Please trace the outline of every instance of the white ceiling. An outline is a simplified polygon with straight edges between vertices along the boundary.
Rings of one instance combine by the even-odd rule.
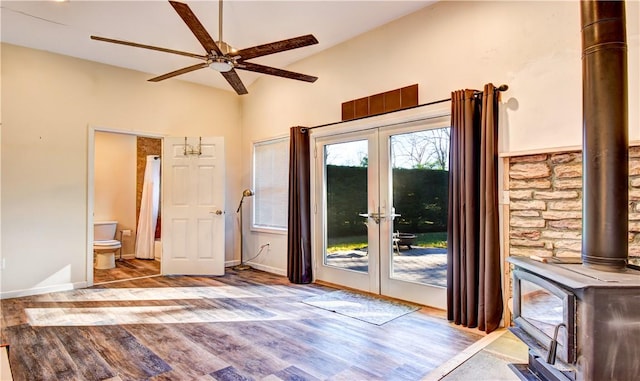
[[[149,73],[151,77],[201,62],[197,59],[166,53],[91,40],[89,36],[94,35],[200,54],[204,54],[203,48],[168,2],[157,0],[135,1],[119,1],[71,0],[63,2],[50,1],[7,1],[1,0],[1,40],[8,43],[53,52]],[[235,48],[241,49],[312,33],[318,39],[319,44],[257,58],[250,62],[281,68],[431,4],[435,0],[387,1],[334,1],[306,0],[284,1],[260,0],[226,0],[223,4],[223,39]],[[186,2],[214,39],[218,41],[218,1],[190,1]],[[176,77],[180,79],[232,91],[229,85],[220,74],[207,68]],[[246,87],[262,75],[238,70],[239,75]]]

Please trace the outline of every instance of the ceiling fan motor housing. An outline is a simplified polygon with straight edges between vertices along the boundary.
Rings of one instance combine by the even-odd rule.
[[[219,48],[223,55],[228,55],[234,53],[236,53],[237,50],[230,46],[230,45],[223,41],[216,41],[216,44]]]

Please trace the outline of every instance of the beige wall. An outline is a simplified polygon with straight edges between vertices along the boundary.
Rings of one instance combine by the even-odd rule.
[[[87,140],[87,125],[156,134],[225,136],[226,148],[226,211],[235,211],[242,189],[250,185],[252,141],[288,134],[289,126],[323,124],[340,119],[340,102],[418,83],[420,103],[447,98],[453,89],[481,87],[485,82],[506,83],[511,87],[503,96],[499,144],[503,153],[581,144],[581,84],[579,2],[535,2],[443,1],[288,67],[294,70],[320,77],[314,84],[263,76],[249,88],[250,95],[239,97],[232,93],[173,80],[148,84],[146,74],[9,45],[2,45],[2,206],[2,252],[8,267],[2,272],[2,293],[80,284],[86,280]],[[628,0],[630,139],[640,139],[639,112],[639,2]],[[259,258],[265,269],[282,273],[286,271],[286,235],[248,232],[245,246],[248,258],[257,252],[263,243],[270,242],[269,250]],[[227,213],[226,259],[239,258],[236,213]]]
[[[444,1],[409,15],[289,67],[289,69],[320,77],[314,85],[262,76],[252,87],[243,104],[243,157],[250,158],[252,141],[288,133],[289,127],[296,125],[312,126],[340,120],[342,102],[418,83],[420,103],[449,98],[452,90],[467,88],[481,89],[485,83],[508,84],[510,88],[503,96],[500,129],[500,148],[503,153],[581,144],[581,84],[580,7],[577,1],[562,2]],[[639,2],[627,2],[627,25],[629,48],[629,123],[631,140],[640,138],[639,105]],[[271,242],[271,251],[261,257],[261,264],[268,268],[286,271],[286,237],[254,232],[248,234],[246,247],[250,258],[264,242]],[[251,182],[251,160],[245,160],[242,183],[248,186]]]
[[[136,178],[137,148],[135,135],[101,132],[95,132],[94,149],[94,221],[118,221],[118,230],[128,229],[132,231],[131,236],[122,237],[123,245],[123,255],[134,253],[135,247],[136,215]]]
[[[241,117],[240,98],[234,93],[174,80],[157,83],[147,82],[147,74],[11,45],[2,44],[2,169],[2,255],[6,261],[6,269],[2,271],[2,296],[82,285],[87,281],[88,139],[89,126],[152,134],[182,136],[224,136],[227,148],[240,146],[239,128]],[[240,193],[240,152],[231,148],[226,150],[227,175],[226,190],[227,210],[234,209],[232,196]],[[227,215],[226,260],[233,260],[233,220]]]

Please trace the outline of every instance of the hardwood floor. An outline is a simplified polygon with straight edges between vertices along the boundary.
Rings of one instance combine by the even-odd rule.
[[[94,283],[101,283],[120,280],[129,279],[160,274],[160,262],[155,260],[141,259],[125,259],[115,261],[116,267],[112,269],[94,269]]]
[[[418,380],[480,338],[480,334],[451,325],[436,311],[424,308],[379,326],[337,314],[302,303],[303,299],[335,290],[326,286],[290,284],[286,278],[254,270],[237,273],[228,268],[225,277],[156,277],[106,284],[86,289],[1,300],[2,341],[11,344],[10,358],[15,380],[370,380]]]

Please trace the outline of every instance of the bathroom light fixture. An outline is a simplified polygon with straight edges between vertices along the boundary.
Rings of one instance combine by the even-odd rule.
[[[239,213],[240,231],[240,245],[241,263],[238,265],[233,267],[233,270],[240,271],[246,270],[252,268],[243,262],[243,236],[242,207],[245,197],[252,197],[255,193],[251,189],[247,188],[243,192],[239,205],[235,213]]]

